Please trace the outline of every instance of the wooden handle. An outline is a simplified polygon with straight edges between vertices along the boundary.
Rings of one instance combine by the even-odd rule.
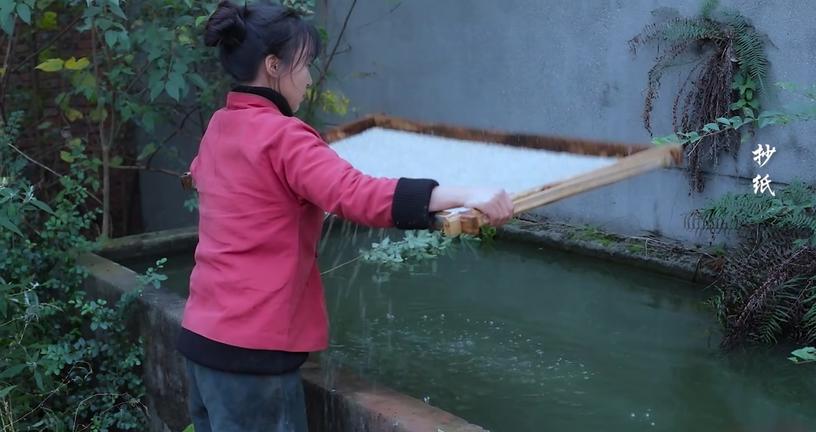
[[[652,148],[621,159],[614,164],[573,177],[561,182],[544,185],[513,195],[514,216],[541,206],[606,185],[656,169],[682,163],[682,145],[672,145]],[[436,217],[436,226],[447,236],[456,236],[462,234],[478,235],[482,226],[486,225],[488,221],[486,216],[477,210],[473,209],[460,208],[438,213]]]

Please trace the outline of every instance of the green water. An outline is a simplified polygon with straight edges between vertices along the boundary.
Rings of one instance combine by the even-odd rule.
[[[785,349],[729,353],[719,352],[717,326],[703,302],[706,295],[699,286],[627,267],[519,243],[497,242],[491,249],[459,249],[455,255],[385,277],[376,267],[356,260],[324,276],[332,328],[332,344],[327,357],[372,380],[411,395],[494,431],[801,431],[814,430],[814,367],[787,362]],[[379,232],[362,231],[356,234],[333,232],[322,244],[320,258],[324,271],[349,261],[379,236]],[[169,258],[167,288],[185,292],[192,260],[189,256]],[[137,270],[145,269],[146,263],[129,263]]]

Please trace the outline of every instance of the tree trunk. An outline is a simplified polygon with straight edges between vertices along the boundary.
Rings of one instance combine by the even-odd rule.
[[[103,198],[103,217],[101,233],[102,238],[109,238],[111,234],[110,207],[110,197],[111,193],[110,188],[110,145],[102,143],[102,150]]]

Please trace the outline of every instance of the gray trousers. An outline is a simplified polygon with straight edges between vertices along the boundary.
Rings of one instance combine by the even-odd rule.
[[[191,418],[196,432],[308,432],[303,389],[299,370],[279,375],[259,375],[231,373],[212,369],[187,360],[188,384],[189,392],[188,401]]]

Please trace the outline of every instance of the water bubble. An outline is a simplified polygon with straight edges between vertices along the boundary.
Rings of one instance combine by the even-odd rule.
[[[445,318],[445,314],[441,314],[440,317],[443,321]]]
[[[655,422],[651,422],[651,426],[655,426]]]
[[[429,404],[430,402],[430,397],[428,396],[424,396],[423,399],[424,403]]]
[[[630,415],[631,418],[635,418],[636,416],[636,415],[633,411]]]
[[[393,320],[395,319],[395,315],[389,312],[389,313],[386,314],[386,318],[389,320]]]

